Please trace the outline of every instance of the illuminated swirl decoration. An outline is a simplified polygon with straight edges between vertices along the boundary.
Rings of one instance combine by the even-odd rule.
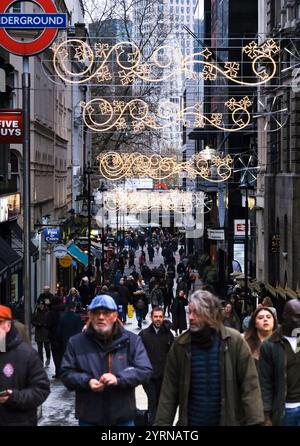
[[[192,127],[203,128],[207,123],[220,130],[230,132],[235,132],[243,129],[250,123],[250,114],[248,109],[252,104],[247,95],[238,101],[234,98],[229,99],[224,105],[229,111],[226,116],[226,120],[233,121],[225,126],[223,125],[223,113],[213,113],[208,116],[201,113],[201,104],[197,102],[192,106],[183,108],[167,100],[160,103],[155,113],[151,112],[147,103],[140,99],[133,99],[127,103],[115,100],[111,103],[105,99],[101,98],[97,98],[92,100],[87,103],[81,102],[83,110],[83,119],[87,127],[96,132],[102,132],[126,130],[131,130],[135,133],[140,132],[147,128],[156,130],[168,128],[179,122],[188,127]]]
[[[246,82],[238,78],[240,71],[240,64],[236,62],[226,62],[221,66],[213,61],[208,60],[212,54],[208,48],[204,48],[202,51],[183,57],[178,49],[170,45],[164,45],[157,48],[153,53],[150,61],[143,63],[141,50],[131,41],[122,41],[110,47],[107,43],[95,43],[92,47],[78,39],[70,39],[52,47],[54,52],[53,61],[55,72],[65,82],[81,84],[92,81],[96,83],[108,82],[113,80],[112,70],[110,66],[111,62],[117,64],[119,81],[123,85],[129,85],[135,80],[142,80],[146,82],[160,82],[171,78],[178,73],[185,73],[186,77],[195,78],[194,64],[200,64],[204,67],[200,75],[204,80],[215,81],[220,74],[236,84],[254,86],[264,84],[274,77],[276,70],[276,63],[273,57],[279,52],[280,48],[274,40],[269,38],[261,47],[254,40],[241,49],[252,61],[251,65],[255,78],[255,82]],[[76,71],[72,71],[72,66],[76,67]]]
[[[195,155],[188,161],[182,162],[178,162],[175,157],[163,157],[157,154],[148,156],[137,152],[129,153],[107,152],[99,155],[97,158],[99,162],[99,169],[102,176],[111,181],[118,181],[125,178],[140,177],[149,177],[156,180],[162,180],[178,174],[184,171],[187,178],[195,179],[198,175],[205,180],[212,182],[221,182],[225,181],[231,176],[233,159],[228,155],[224,157],[217,155],[212,155],[210,159],[202,155],[201,152]]]
[[[103,205],[106,210],[110,212],[120,211],[125,212],[147,212],[151,210],[168,210],[183,214],[187,212],[192,212],[194,208],[201,209],[203,210],[204,202],[204,192],[193,192],[174,190],[165,191],[161,192],[157,191],[147,191],[125,190],[121,187],[117,187],[111,191],[105,192],[103,198]]]

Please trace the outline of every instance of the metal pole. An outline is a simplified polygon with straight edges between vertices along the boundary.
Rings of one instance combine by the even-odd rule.
[[[246,200],[245,207],[245,234],[244,255],[244,269],[245,281],[244,279],[245,288],[244,293],[245,291],[245,300],[247,303],[248,299],[248,241],[249,243],[248,234],[249,227],[248,222],[249,215],[248,202],[248,188],[246,184],[245,191],[245,196]]]
[[[117,208],[116,221],[116,251],[117,255],[119,251],[118,248],[118,240],[119,224],[119,208]]]
[[[92,273],[91,268],[91,197],[91,182],[90,180],[91,170],[89,165],[87,170],[88,188],[88,272],[89,284],[91,281],[91,277]]]
[[[23,111],[24,131],[23,154],[23,217],[24,239],[23,275],[24,308],[25,324],[26,330],[30,340],[31,340],[31,270],[30,243],[31,235],[31,229],[30,225],[31,221],[31,217],[30,170],[30,90],[30,82],[29,61],[29,57],[23,57],[22,91],[22,101]]]
[[[101,242],[102,246],[101,265],[101,270],[102,280],[102,284],[104,284],[104,252],[105,248],[104,239],[104,195],[103,197],[104,192],[104,188],[102,186],[101,190],[102,196],[102,227]]]

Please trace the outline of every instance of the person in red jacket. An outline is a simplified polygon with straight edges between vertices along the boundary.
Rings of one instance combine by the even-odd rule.
[[[12,313],[9,307],[0,304],[0,369],[1,373],[0,386],[0,426],[37,426],[37,407],[45,401],[50,392],[50,384],[38,354],[30,345],[22,340],[12,321]]]

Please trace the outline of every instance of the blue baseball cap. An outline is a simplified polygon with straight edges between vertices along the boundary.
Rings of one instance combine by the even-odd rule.
[[[93,298],[93,299],[90,304],[87,308],[89,311],[93,311],[99,308],[104,308],[111,311],[117,311],[118,309],[116,304],[114,300],[111,296],[107,295],[98,295]]]

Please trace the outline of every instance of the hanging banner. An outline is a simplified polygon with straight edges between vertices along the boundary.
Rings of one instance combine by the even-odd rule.
[[[12,110],[2,109],[0,112],[0,143],[2,144],[19,143],[23,143],[23,115],[21,110]]]

